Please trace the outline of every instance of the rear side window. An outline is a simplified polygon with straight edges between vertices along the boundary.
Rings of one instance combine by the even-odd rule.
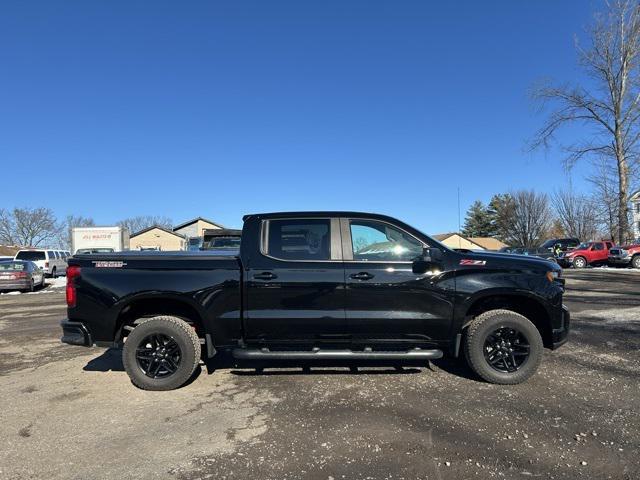
[[[330,219],[284,219],[282,220],[270,220],[265,224],[266,230],[266,241],[262,251],[276,258],[288,260],[330,260],[331,256],[330,247]]]
[[[45,260],[45,251],[21,251],[16,255],[16,259],[23,260],[32,261]]]
[[[54,259],[56,258],[54,252],[52,251],[47,251],[48,258],[50,259]]]

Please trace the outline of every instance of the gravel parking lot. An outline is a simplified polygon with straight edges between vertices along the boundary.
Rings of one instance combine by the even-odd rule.
[[[209,374],[206,369],[190,384],[173,392],[144,392],[133,387],[123,369],[118,351],[60,345],[58,323],[65,314],[63,289],[48,288],[40,294],[0,295],[0,389],[3,398],[0,414],[0,478],[16,479],[159,478],[371,479],[388,478],[398,479],[525,478],[531,476],[545,478],[640,479],[640,289],[640,273],[629,270],[590,269],[566,272],[568,291],[565,302],[572,311],[573,329],[569,343],[556,352],[547,352],[540,370],[527,384],[509,387],[484,384],[458,363],[444,360],[422,369],[361,368],[357,374],[348,369],[268,370],[260,375],[251,370],[217,369]]]

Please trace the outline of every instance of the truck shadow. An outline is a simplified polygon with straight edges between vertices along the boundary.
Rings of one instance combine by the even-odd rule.
[[[265,364],[247,363],[240,363],[229,355],[221,353],[215,357],[204,362],[208,375],[218,370],[229,370],[233,375],[244,376],[309,375],[403,375],[420,373],[425,369],[432,369],[431,365],[393,365],[371,362],[282,362]],[[90,372],[125,372],[122,360],[122,350],[117,348],[109,348],[100,355],[88,361],[82,370]],[[454,368],[444,364],[439,359],[436,364],[442,369],[449,371]],[[197,368],[194,376],[188,383],[194,380],[200,373],[201,368]],[[262,369],[269,368],[268,372]],[[463,369],[459,372],[465,373]],[[471,372],[466,372],[471,376]]]

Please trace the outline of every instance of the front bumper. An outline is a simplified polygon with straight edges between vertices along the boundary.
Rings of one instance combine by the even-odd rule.
[[[552,330],[552,349],[556,349],[563,345],[563,344],[567,342],[570,329],[570,313],[568,309],[564,304],[562,307],[560,327]]]
[[[89,347],[93,345],[92,337],[87,327],[83,323],[64,320],[60,323],[64,334],[61,338],[61,342],[74,345]]]
[[[627,256],[626,257],[616,256],[609,256],[608,259],[608,263],[612,265],[627,265],[631,262],[631,257]]]

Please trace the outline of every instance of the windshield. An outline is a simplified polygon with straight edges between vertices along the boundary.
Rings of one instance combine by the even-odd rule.
[[[32,261],[43,260],[45,260],[45,252],[43,251],[21,251],[16,255],[16,259]]]
[[[546,241],[539,247],[542,248],[550,248],[554,246],[557,242],[555,239],[551,239]]]
[[[26,270],[26,265],[25,263],[17,262],[0,262],[0,271],[22,271]]]

